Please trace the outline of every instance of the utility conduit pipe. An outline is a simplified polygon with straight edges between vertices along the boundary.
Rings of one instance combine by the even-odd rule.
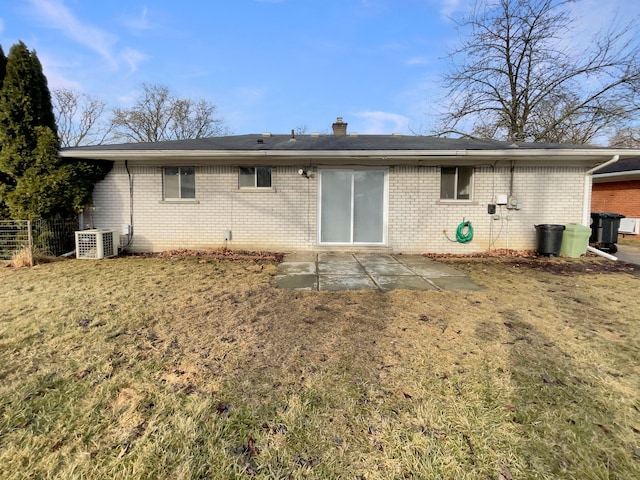
[[[587,250],[590,252],[608,259],[613,261],[617,261],[619,259],[615,256],[607,253],[590,246],[587,246]]]

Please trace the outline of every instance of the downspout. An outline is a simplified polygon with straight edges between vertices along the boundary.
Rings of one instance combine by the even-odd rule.
[[[592,174],[597,171],[607,166],[617,162],[619,159],[619,155],[614,155],[610,160],[595,167],[585,172],[584,177],[584,192],[583,211],[583,215],[582,222],[583,226],[590,227],[590,202],[591,198],[592,178]]]

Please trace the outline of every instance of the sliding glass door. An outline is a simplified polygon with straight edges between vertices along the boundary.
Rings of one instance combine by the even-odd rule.
[[[365,169],[358,170],[346,169],[337,169],[333,170],[320,170],[320,244],[350,244],[377,245],[385,243],[387,174],[385,170]]]

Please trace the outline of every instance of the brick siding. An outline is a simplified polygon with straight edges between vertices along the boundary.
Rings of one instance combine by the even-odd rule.
[[[610,212],[622,214],[627,217],[640,218],[640,180],[632,181],[610,182],[593,184],[591,207],[591,211]]]
[[[440,252],[461,253],[484,251],[490,248],[535,249],[535,224],[581,222],[584,197],[584,167],[514,167],[513,192],[522,205],[519,211],[499,207],[495,216],[487,214],[487,204],[493,201],[496,194],[509,194],[510,172],[509,167],[476,167],[474,174],[474,192],[472,202],[440,202],[440,167],[395,166],[388,169],[388,196],[387,249],[395,252],[410,253]],[[298,174],[299,166],[272,167],[272,189],[248,191],[238,190],[238,168],[227,166],[196,166],[196,201],[162,202],[162,168],[134,166],[130,169],[133,180],[133,213],[134,239],[130,249],[134,251],[159,251],[176,248],[198,248],[227,246],[231,248],[267,249],[285,251],[318,249],[318,170],[310,169],[312,177],[308,179]],[[129,180],[123,165],[116,165],[106,178],[96,186],[94,194],[93,227],[120,229],[129,222]],[[464,220],[470,220],[474,229],[474,239],[466,244],[450,242],[443,233],[454,239],[457,226]],[[232,240],[226,243],[222,237],[225,230],[232,231]]]

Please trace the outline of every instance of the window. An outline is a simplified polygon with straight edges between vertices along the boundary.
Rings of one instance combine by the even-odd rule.
[[[165,167],[163,170],[163,177],[164,199],[195,199],[195,167]]]
[[[441,167],[441,187],[440,198],[443,200],[472,200],[473,167]]]
[[[271,179],[271,167],[239,167],[239,188],[271,188],[272,184]]]

